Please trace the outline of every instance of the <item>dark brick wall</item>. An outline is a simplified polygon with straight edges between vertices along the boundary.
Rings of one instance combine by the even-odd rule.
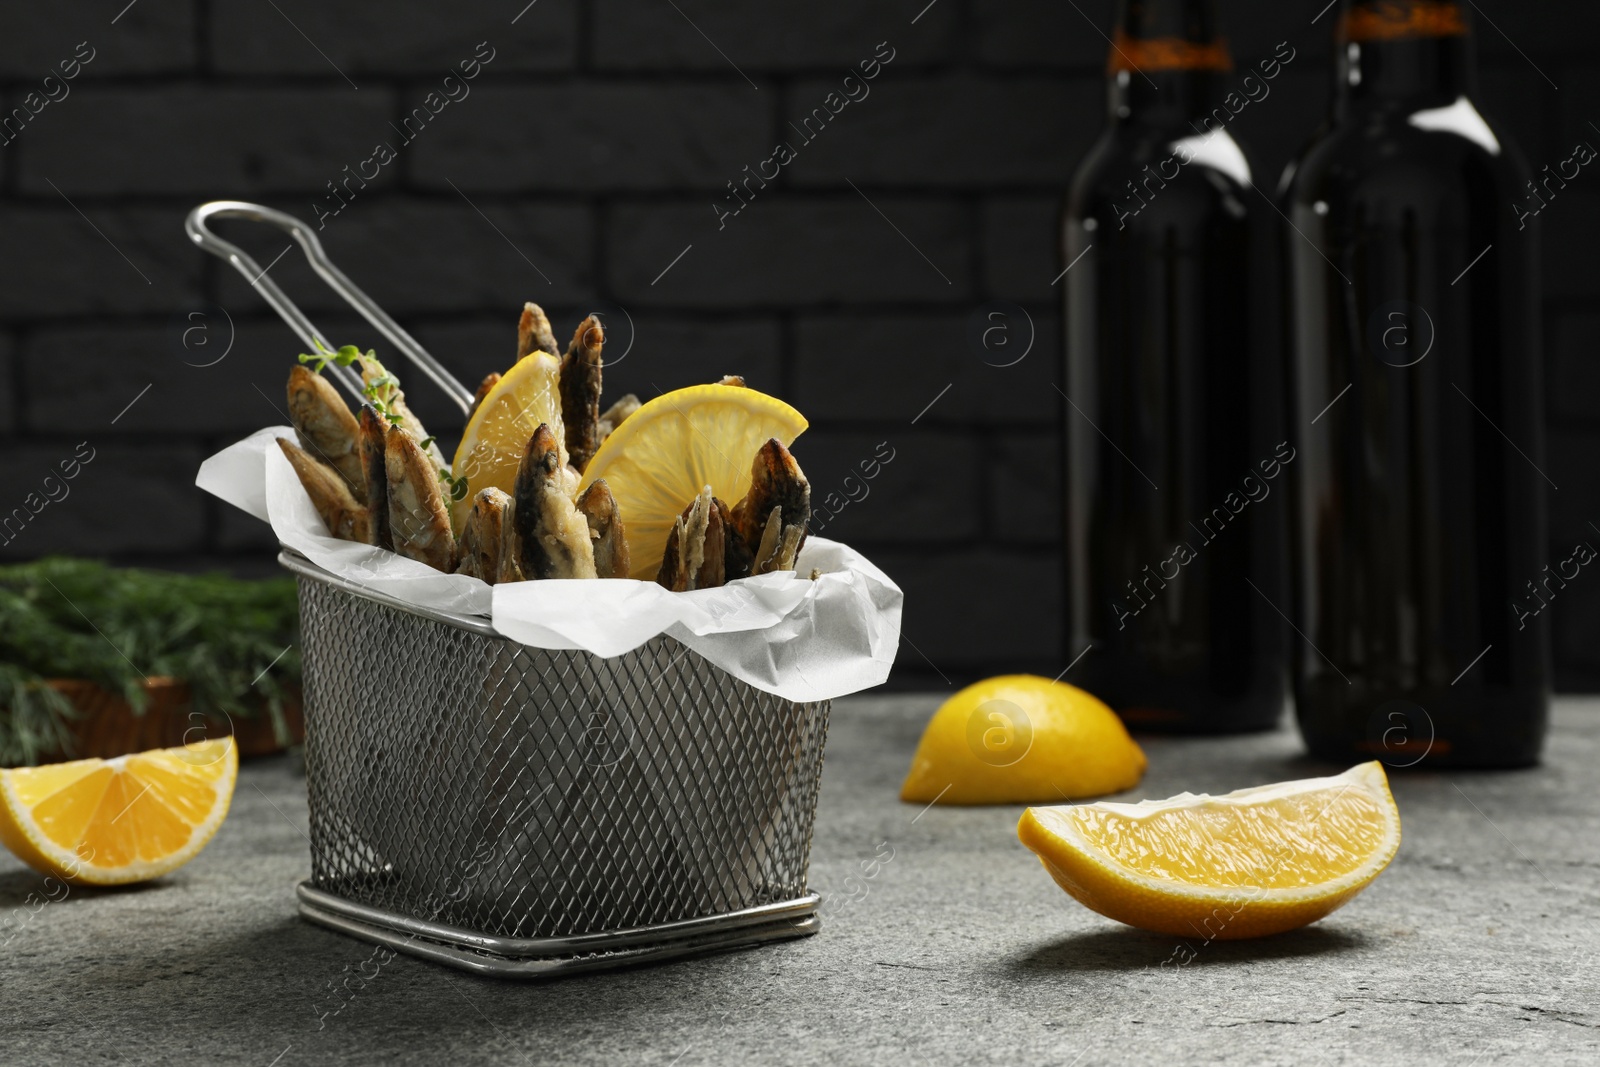
[[[0,555],[4,559],[68,550],[168,566],[270,570],[266,529],[192,489],[195,466],[206,453],[270,421],[297,343],[241,278],[191,249],[180,231],[184,211],[204,198],[254,198],[311,219],[329,191],[385,141],[398,152],[325,226],[334,259],[469,381],[509,360],[514,312],[529,297],[550,307],[565,330],[591,306],[627,310],[635,344],[607,376],[612,389],[652,393],[734,370],[795,402],[813,421],[800,455],[822,495],[887,441],[896,457],[825,530],[870,552],[909,593],[900,683],[954,682],[997,669],[1060,670],[1055,435],[1058,332],[1052,231],[1057,192],[1102,125],[1101,72],[1111,0],[897,0],[893,3],[570,0],[365,4],[344,0],[67,0],[2,18],[0,84],[5,113],[63,87],[43,80],[77,53],[94,57],[0,151],[0,511],[16,506],[84,439],[96,457]],[[1546,323],[1554,546],[1595,535],[1597,417],[1593,253],[1600,230],[1600,178],[1581,178],[1545,211]],[[1565,159],[1578,139],[1600,144],[1600,7],[1481,0],[1482,105],[1511,128],[1536,166]],[[1326,0],[1224,0],[1225,17],[1241,66],[1288,40],[1300,55],[1237,125],[1267,189],[1325,109],[1328,75]],[[729,181],[742,179],[882,41],[894,50],[864,98],[850,104],[738,215],[717,222]],[[1600,682],[1600,588],[1575,583],[1555,605],[1560,682],[1570,689]],[[980,307],[999,299],[1031,315],[1033,347],[1014,367],[990,366],[968,335]],[[272,272],[337,339],[379,343],[289,255]],[[455,95],[403,148],[397,126],[446,88]],[[444,81],[482,42],[494,56],[465,87]],[[262,230],[244,238],[264,263],[286,244]]]

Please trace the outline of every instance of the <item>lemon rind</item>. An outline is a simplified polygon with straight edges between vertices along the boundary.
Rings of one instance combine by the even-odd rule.
[[[1182,794],[1177,797],[1131,803],[1103,802],[1084,806],[1141,816],[1183,807],[1198,807],[1219,803],[1242,807],[1245,796],[1257,802],[1331,788],[1361,787],[1381,798],[1385,821],[1384,838],[1365,863],[1340,877],[1306,886],[1277,888],[1246,885],[1206,886],[1157,878],[1122,865],[1087,843],[1069,812],[1080,804],[1028,808],[1019,825],[1019,838],[1048,868],[1073,876],[1029,841],[1034,832],[1028,825],[1031,819],[1041,831],[1063,842],[1076,859],[1112,880],[1130,883],[1162,896],[1192,903],[1218,904],[1228,902],[1245,890],[1255,894],[1255,905],[1295,905],[1348,897],[1377,877],[1395,857],[1401,840],[1401,824],[1381,765],[1373,761],[1332,777],[1298,780],[1244,789],[1220,796]]]
[[[649,400],[613,430],[601,444],[579,484],[580,495],[597,478],[594,472],[605,466],[598,461],[614,452],[624,450],[658,408],[677,408],[684,403],[713,397],[753,410],[777,411],[798,426],[787,445],[809,428],[809,423],[799,411],[781,399],[747,387],[722,385],[713,383],[687,387],[667,392]]]
[[[222,796],[204,821],[194,826],[188,842],[181,848],[157,860],[144,860],[115,867],[97,866],[39,833],[32,818],[21,817],[21,813],[30,811],[17,794],[11,770],[0,770],[0,803],[5,809],[0,815],[53,870],[48,872],[75,883],[93,885],[117,885],[146,880],[166,874],[186,864],[208,844],[225,819],[231,806],[232,788],[222,791],[221,781],[234,782],[237,777],[237,745],[230,743],[225,750],[231,765],[227,778],[219,780],[217,792]]]

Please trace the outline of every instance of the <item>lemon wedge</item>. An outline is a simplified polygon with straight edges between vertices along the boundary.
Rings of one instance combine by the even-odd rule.
[[[743,498],[751,485],[751,467],[760,446],[773,437],[788,446],[809,426],[805,418],[789,404],[750,388],[713,384],[694,386],[666,393],[644,404],[605,439],[585,470],[579,492],[603,477],[616,500],[627,531],[634,579],[652,580],[659,569],[673,521],[706,485],[730,507]]]
[[[558,387],[560,364],[554,356],[537,351],[520,359],[487,394],[470,417],[452,463],[451,476],[468,480],[468,492],[452,503],[452,525],[459,536],[478,491],[491,487],[512,493],[517,471],[531,438],[540,424],[547,424],[555,436],[562,464],[566,463],[565,432],[561,416]]]
[[[71,882],[95,885],[115,885],[147,880],[166,874],[189,862],[211,839],[227,815],[237,775],[237,749],[230,736],[104,760],[88,759],[37,767],[0,770],[0,842],[31,867]]]
[[[1016,832],[1063,890],[1094,911],[1131,926],[1192,939],[1241,939],[1279,933],[1314,922],[1350,901],[1383,871],[1397,852],[1401,834],[1400,818],[1381,764],[1370,761],[1337,776],[1277,783],[1217,796],[1182,794],[1165,800],[1028,808]]]

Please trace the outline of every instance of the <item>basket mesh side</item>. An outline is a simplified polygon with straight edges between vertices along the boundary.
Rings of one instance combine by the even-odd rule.
[[[798,704],[753,689],[667,637],[610,661],[579,651],[537,650],[403,612],[303,576],[300,580],[313,885],[361,904],[498,936],[559,937],[708,916],[804,895],[829,704]]]

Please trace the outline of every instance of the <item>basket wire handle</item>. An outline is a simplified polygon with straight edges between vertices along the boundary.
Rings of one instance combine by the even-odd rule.
[[[185,219],[185,231],[196,245],[232,265],[261,295],[308,347],[334,348],[251,256],[236,245],[217,236],[208,226],[212,219],[236,218],[265,223],[286,232],[298,243],[313,269],[331,288],[442,389],[464,414],[470,411],[475,396],[328,259],[316,234],[296,217],[259,204],[237,201],[212,201],[194,208]],[[364,400],[361,379],[352,369],[329,363],[328,368],[358,403]]]

